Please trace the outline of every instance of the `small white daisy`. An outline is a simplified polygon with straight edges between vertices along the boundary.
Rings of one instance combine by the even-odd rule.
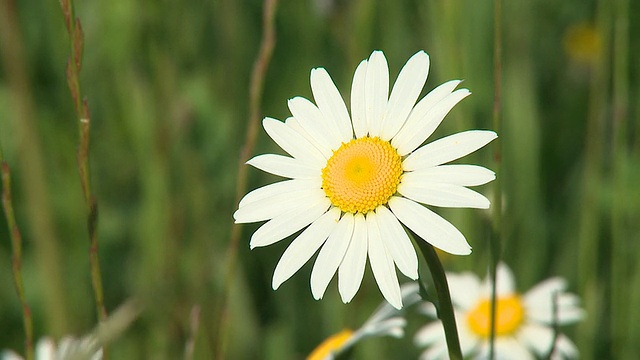
[[[307,360],[333,360],[336,355],[349,349],[361,340],[372,337],[391,336],[396,338],[400,338],[404,336],[404,328],[406,325],[406,320],[402,317],[402,313],[385,302],[380,306],[364,324],[362,327],[355,331],[347,329],[333,335],[321,343],[307,358]],[[403,303],[407,306],[418,302],[422,299],[418,293],[419,288],[417,283],[408,283],[403,285],[401,290]]]
[[[535,356],[546,356],[553,349],[552,359],[576,358],[579,354],[576,346],[564,334],[558,334],[554,341],[554,325],[564,325],[580,321],[584,316],[584,311],[579,307],[580,300],[578,296],[565,292],[567,284],[564,279],[557,277],[548,279],[538,284],[523,295],[516,292],[513,274],[507,266],[502,263],[498,265],[496,276],[497,286],[495,336],[495,358],[505,360],[509,359],[518,360],[535,359]],[[463,356],[475,359],[487,359],[489,351],[491,283],[488,276],[483,282],[474,274],[468,272],[459,274],[447,274]],[[422,328],[415,336],[415,342],[419,347],[428,347],[420,359],[448,359],[444,333],[441,321],[435,321]],[[424,313],[436,317],[435,307],[430,303],[425,303],[420,307]]]
[[[79,339],[74,338],[70,336],[64,336],[57,345],[54,340],[49,337],[44,337],[38,340],[35,350],[35,360],[101,360],[103,356],[102,349],[97,347],[96,341],[90,336]],[[4,350],[1,355],[0,359],[5,360],[23,360],[23,358],[12,350]]]
[[[416,103],[427,77],[430,57],[422,50],[411,57],[402,69],[389,96],[389,74],[387,62],[382,52],[374,51],[368,60],[363,60],[355,71],[351,92],[351,116],[334,82],[323,67],[311,70],[311,87],[316,104],[302,97],[290,98],[288,105],[293,116],[282,122],[268,117],[263,120],[264,130],[291,157],[273,154],[258,155],[246,163],[266,172],[291,179],[261,187],[247,194],[240,202],[234,217],[237,224],[269,220],[251,236],[250,248],[271,245],[303,229],[286,250],[275,269],[272,285],[275,290],[296,272],[320,249],[311,274],[311,288],[314,298],[321,299],[333,276],[337,271],[339,292],[344,303],[350,302],[360,287],[368,256],[375,279],[384,297],[396,308],[403,307],[395,266],[410,279],[418,279],[418,259],[410,240],[401,223],[434,246],[453,254],[467,255],[472,250],[460,231],[450,223],[421,204],[443,207],[489,208],[489,199],[465,186],[485,185],[496,177],[492,171],[476,165],[442,165],[476,151],[497,137],[494,132],[474,130],[451,135],[420,147],[435,130],[452,107],[471,93],[466,89],[454,90],[461,81],[455,80],[442,84]]]

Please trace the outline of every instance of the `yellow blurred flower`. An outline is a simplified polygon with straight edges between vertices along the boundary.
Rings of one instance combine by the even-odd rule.
[[[564,47],[565,51],[571,60],[586,65],[590,65],[599,59],[602,51],[602,40],[601,35],[597,28],[593,25],[588,23],[578,23],[569,27],[565,33],[564,38]]]

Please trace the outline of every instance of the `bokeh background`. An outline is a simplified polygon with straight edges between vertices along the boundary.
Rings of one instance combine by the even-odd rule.
[[[357,328],[382,300],[369,268],[354,302],[342,305],[334,279],[322,301],[313,300],[309,287],[310,263],[275,292],[271,288],[272,271],[289,241],[250,251],[247,241],[258,224],[242,226],[235,266],[231,266],[231,288],[225,286],[241,153],[249,120],[249,81],[262,36],[262,2],[257,0],[165,1],[76,1],[75,8],[85,33],[84,60],[79,79],[91,113],[90,175],[99,210],[99,252],[107,313],[133,297],[145,304],[142,313],[109,347],[112,359],[173,359],[182,357],[187,343],[193,341],[195,359],[218,357],[222,338],[228,359],[301,359],[328,336],[346,327]],[[588,315],[584,322],[561,329],[577,343],[583,359],[635,359],[640,353],[640,121],[640,2],[633,0],[503,1],[502,113],[500,181],[503,197],[501,258],[513,268],[521,291],[550,276],[567,277],[571,291],[580,295]],[[76,161],[78,124],[64,71],[71,47],[58,1],[0,0],[0,143],[13,180],[13,203],[23,238],[23,273],[26,296],[33,314],[35,337],[88,334],[97,323],[90,273],[86,209]],[[494,2],[470,0],[386,1],[362,0],[279,1],[275,15],[276,45],[265,78],[260,115],[283,119],[289,116],[286,99],[299,95],[311,98],[309,74],[312,67],[325,66],[347,100],[354,68],[376,48],[385,51],[393,81],[406,59],[422,48],[431,55],[431,71],[423,94],[446,80],[460,78],[473,93],[450,113],[433,138],[472,128],[492,129],[494,86]],[[475,250],[471,257],[442,256],[447,270],[473,270],[483,277],[489,262],[492,212],[468,209],[436,210],[461,229]],[[23,351],[22,312],[13,283],[11,241],[4,215],[0,224],[0,347]],[[415,358],[421,352],[412,345],[411,336],[428,318],[410,312],[406,339],[365,340],[351,353],[356,359]],[[463,160],[496,169],[492,145]],[[272,176],[247,168],[247,191],[277,179]],[[260,128],[252,154],[280,151]],[[228,298],[227,322],[221,331],[220,305]],[[478,189],[489,196],[500,190],[493,183]],[[197,331],[192,331],[192,318],[200,319]],[[425,263],[420,264],[421,274],[428,278]]]

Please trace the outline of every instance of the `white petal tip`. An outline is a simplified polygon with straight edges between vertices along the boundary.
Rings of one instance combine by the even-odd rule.
[[[251,239],[249,244],[250,248],[250,250],[252,250],[256,248],[261,246],[256,243],[256,240],[255,242],[252,236],[252,239]]]
[[[398,310],[401,310],[403,307],[403,305],[401,301],[399,302],[394,301],[393,303],[391,302],[388,303],[393,307]]]
[[[454,93],[458,93],[462,96],[462,100],[463,99],[471,95],[472,94],[470,90],[465,88],[460,88],[462,89],[455,90]]]
[[[318,290],[318,286],[314,285],[314,284],[313,280],[311,283],[311,287],[312,295],[315,300],[321,300],[323,297],[325,289],[321,292],[319,288]],[[312,272],[312,276],[313,278],[313,274]]]
[[[438,248],[442,251],[452,255],[470,255],[472,252],[472,248],[470,247],[466,248],[458,248],[454,249],[448,248],[450,249],[446,249]]]
[[[341,298],[341,299],[344,304],[347,304],[351,302],[355,296],[357,292],[356,292],[349,294],[342,294],[339,290]]]
[[[419,57],[423,58],[427,60],[429,59],[429,55],[423,50],[420,50],[411,57],[410,60],[415,57]]]

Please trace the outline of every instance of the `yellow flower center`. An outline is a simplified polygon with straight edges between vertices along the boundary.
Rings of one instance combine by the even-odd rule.
[[[305,360],[324,360],[328,355],[337,350],[341,348],[348,339],[353,335],[353,331],[346,329],[338,333],[333,335],[326,339],[319,345],[313,351]]]
[[[523,323],[525,311],[520,297],[516,295],[496,299],[495,332],[496,336],[503,336],[513,334]],[[487,338],[490,336],[491,308],[491,304],[490,299],[486,299],[479,302],[475,308],[469,312],[466,319],[469,327],[474,333],[481,337]]]
[[[341,147],[333,153],[322,173],[323,182],[322,187],[333,204],[344,212],[354,213],[359,212],[365,214],[381,205],[386,204],[389,199],[396,191],[402,172],[402,160],[395,149],[388,142],[376,137],[364,137],[358,139],[354,139],[347,143],[343,143]]]
[[[584,23],[570,26],[564,36],[564,44],[565,50],[572,59],[588,64],[592,64],[598,59],[602,52],[602,37],[595,26]]]

